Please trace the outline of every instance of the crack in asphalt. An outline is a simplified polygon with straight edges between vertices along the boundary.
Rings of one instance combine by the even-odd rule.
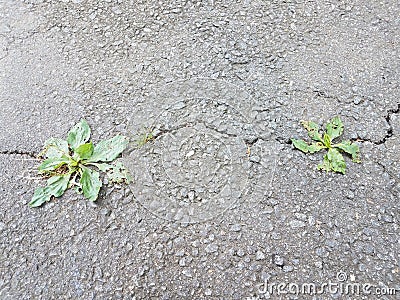
[[[331,95],[330,95],[326,92],[321,90],[315,89],[308,89],[314,94],[318,96],[319,97],[327,99],[332,99],[338,102],[339,103],[341,102],[338,97]]]
[[[174,132],[184,128],[190,128],[194,126],[192,125],[199,124],[203,124],[205,128],[216,131],[222,135],[225,135],[231,137],[240,137],[240,135],[235,134],[220,130],[220,129],[215,126],[210,126],[204,122],[196,120],[198,121],[194,122],[187,122],[177,126],[172,127],[167,129],[163,128],[158,128],[157,131],[158,131],[154,136],[155,139],[165,134]],[[255,142],[250,143],[254,145]]]
[[[383,171],[385,172],[393,179],[397,182],[400,182],[400,181],[397,177],[397,176],[392,173],[392,172],[388,170],[387,166],[383,164],[383,163],[379,161],[375,161],[375,163],[381,167],[382,167]]]
[[[393,136],[393,127],[391,123],[391,116],[394,114],[398,114],[400,111],[400,103],[398,103],[396,109],[392,109],[388,111],[386,117],[385,115],[385,119],[389,126],[387,133],[383,139],[382,139],[380,144],[382,144],[386,142],[386,140]]]
[[[283,145],[292,145],[291,139],[289,138],[285,138],[277,136],[273,139],[279,143]],[[262,139],[261,137],[260,139]]]
[[[364,142],[370,142],[376,145],[380,145],[385,143],[387,140],[393,136],[393,127],[391,124],[391,115],[400,113],[400,103],[397,103],[397,108],[392,109],[388,110],[386,116],[384,116],[385,119],[389,127],[385,135],[381,140],[375,141],[368,139],[362,138],[358,136],[355,138],[351,139],[351,141]],[[341,102],[339,98],[337,97],[332,95],[328,95],[325,91],[323,91],[316,89],[295,89],[292,91],[299,92],[303,92],[307,91],[311,92],[320,97],[322,97],[328,99],[332,99],[340,103]],[[283,144],[291,144],[291,140],[283,137],[280,140],[279,137],[275,139],[280,143]],[[253,110],[257,112],[268,111],[272,109],[260,110],[255,109],[257,110]]]
[[[0,155],[22,155],[31,157],[37,159],[37,154],[36,154],[32,152],[16,150],[12,150],[12,151],[7,150],[5,151],[0,151]]]
[[[392,182],[394,183],[390,184],[390,193],[394,196],[396,197],[398,193],[398,192],[395,191],[396,187],[400,182],[399,178],[395,174],[388,170],[387,166],[378,161],[375,161],[375,163],[381,167],[384,173],[388,174],[389,178],[390,178],[394,181]]]
[[[378,141],[374,141],[370,139],[363,139],[359,137],[351,139],[351,141],[364,142],[369,142],[378,145],[384,144],[387,140],[393,136],[393,127],[391,123],[391,115],[400,113],[400,103],[398,103],[396,108],[388,110],[386,116],[384,117],[389,127],[386,134],[382,139]],[[4,151],[0,151],[0,155],[23,155],[31,157],[36,159],[38,155],[33,152],[17,150],[6,150]],[[190,127],[194,123],[187,123],[177,126],[167,129],[164,128],[159,130],[158,134],[153,137],[156,138],[164,134],[181,129],[186,127]],[[218,133],[230,136],[237,137],[238,135],[225,132],[221,132],[218,128],[208,126],[208,125],[203,122],[199,122],[206,126],[206,128],[217,131]],[[292,143],[289,138],[275,137],[275,141],[276,141],[283,145],[291,145]],[[248,146],[253,146],[259,140],[264,140],[264,138],[260,136],[255,135],[254,139],[245,141]]]
[[[355,138],[351,139],[351,141],[364,142],[370,142],[376,145],[380,145],[385,143],[387,140],[393,136],[393,127],[391,124],[391,115],[400,113],[400,103],[397,103],[397,108],[392,109],[388,110],[386,116],[384,116],[385,119],[389,127],[385,135],[381,140],[375,141],[368,139],[362,138],[358,136]],[[327,99],[332,99],[340,103],[341,101],[338,97],[331,95],[328,94],[324,91],[316,89],[312,89],[308,88],[306,89],[295,89],[292,91],[297,92],[303,92],[308,91],[320,97]],[[290,139],[281,138],[284,140],[283,142],[277,139],[277,141],[281,143],[282,144],[291,144],[291,143]]]
[[[386,116],[384,117],[389,127],[385,135],[382,139],[378,141],[374,141],[370,139],[360,138],[358,135],[357,138],[351,139],[351,141],[364,142],[368,142],[372,143],[376,145],[381,145],[383,144],[394,135],[393,131],[393,127],[391,123],[391,117],[393,114],[397,114],[400,113],[400,103],[398,103],[397,106],[397,108],[388,110]]]

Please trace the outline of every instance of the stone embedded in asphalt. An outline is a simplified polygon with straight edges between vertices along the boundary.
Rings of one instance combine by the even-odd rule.
[[[265,254],[260,250],[258,250],[256,254],[256,260],[261,260],[265,259]]]
[[[273,260],[274,264],[276,264],[278,266],[283,267],[284,265],[284,261],[283,257],[280,257],[282,256],[276,254],[276,256],[275,254]]]
[[[290,226],[294,229],[299,228],[306,226],[305,222],[298,220],[293,220],[289,222]]]
[[[213,253],[218,251],[218,245],[214,244],[208,244],[205,249],[206,252],[209,253]]]
[[[241,229],[241,225],[239,224],[234,224],[230,227],[230,231],[237,232],[239,232]]]
[[[241,249],[238,249],[236,253],[238,255],[236,256],[243,257],[245,254],[244,250],[240,248]]]

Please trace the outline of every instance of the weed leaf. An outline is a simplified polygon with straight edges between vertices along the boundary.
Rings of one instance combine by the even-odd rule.
[[[312,143],[314,144],[309,145],[308,149],[309,153],[314,153],[319,151],[325,148],[326,148],[322,143],[318,142],[316,143]]]
[[[68,156],[69,152],[68,146],[68,142],[62,139],[58,138],[51,138],[46,141],[44,146],[45,148],[39,155],[39,157],[52,158],[66,156]]]
[[[331,146],[331,137],[326,133],[324,133],[323,138],[323,144],[328,148],[332,147]]]
[[[131,179],[132,179],[125,167],[119,162],[118,162],[114,165],[110,167],[112,167],[108,173],[107,174],[110,181],[116,183],[121,183],[123,182],[130,183]]]
[[[36,189],[32,198],[32,199],[29,204],[30,207],[36,207],[40,206],[44,203],[50,200],[51,196],[51,195],[48,194],[46,188],[42,187],[40,187]]]
[[[338,144],[332,146],[338,148],[351,155],[353,162],[357,162],[358,163],[360,162],[359,157],[359,146],[356,144],[352,143],[349,141],[345,141]]]
[[[318,165],[318,170],[324,170],[327,172],[331,171],[338,172],[344,174],[346,169],[346,164],[342,155],[338,150],[334,148],[329,148],[328,153],[324,155],[324,158],[323,163]]]
[[[129,173],[122,163],[118,162],[114,165],[107,164],[105,163],[98,164],[96,163],[92,165],[95,165],[101,172],[106,172],[108,179],[112,182],[116,183],[120,183],[125,182],[129,184],[132,179]]]
[[[68,183],[70,178],[70,174],[65,175],[55,176],[48,179],[46,187],[40,187],[36,189],[33,197],[29,205],[29,206],[33,207],[37,207],[50,200],[52,196],[56,197],[60,197],[64,193],[68,186]]]
[[[335,116],[331,121],[327,123],[326,127],[326,131],[329,136],[330,136],[331,140],[331,141],[336,138],[342,135],[344,128],[343,124],[341,120],[338,116]]]
[[[69,131],[67,141],[72,150],[76,149],[83,144],[84,144],[89,140],[91,132],[90,128],[86,120],[83,119],[78,123]]]
[[[124,151],[128,144],[128,138],[124,136],[118,135],[110,139],[99,142],[95,147],[93,153],[88,162],[98,162],[100,161],[105,162],[109,162],[115,159]]]
[[[93,165],[97,167],[100,171],[105,172],[109,171],[108,170],[112,169],[113,166],[109,164],[105,163],[93,163]]]
[[[316,141],[321,142],[323,142],[321,135],[319,132],[319,125],[311,121],[302,121],[301,123],[303,126],[308,132],[309,137]]]
[[[323,162],[319,164],[318,163],[317,169],[320,170],[326,170],[324,171],[329,172],[331,169],[330,163],[328,157],[326,153],[323,158]]]
[[[41,173],[45,173],[51,171],[53,171],[57,169],[63,165],[67,164],[70,160],[68,157],[63,156],[61,157],[55,157],[49,158],[43,161],[41,165],[38,168],[39,172]]]
[[[333,171],[338,172],[345,174],[346,166],[346,164],[342,155],[337,149],[332,148],[328,150],[327,156],[328,154],[328,159],[330,160],[332,168]]]
[[[65,174],[67,175],[54,176],[48,179],[47,184],[45,188],[50,195],[57,197],[59,197],[64,193],[68,186],[68,184],[71,174]]]
[[[75,149],[74,154],[75,152],[74,158],[83,160],[88,159],[92,156],[94,149],[93,143],[91,142],[81,145]]]
[[[292,142],[295,147],[305,153],[309,152],[308,151],[308,148],[309,146],[305,141],[301,140],[291,139]]]
[[[90,200],[91,201],[95,201],[97,200],[99,191],[102,185],[102,183],[99,178],[99,172],[90,169],[86,167],[82,167],[83,172],[82,173],[81,177],[80,182],[84,196]]]
[[[321,143],[320,142],[314,143],[310,145],[309,144],[302,140],[300,140],[292,139],[292,142],[295,147],[296,148],[304,152],[305,153],[314,153],[320,151],[320,150],[325,148],[325,146]]]

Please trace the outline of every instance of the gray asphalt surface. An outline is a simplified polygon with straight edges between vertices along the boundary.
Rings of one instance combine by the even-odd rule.
[[[400,5],[398,1],[112,1],[65,0],[59,1],[34,0],[25,1],[0,0],[0,299],[400,299],[399,249],[400,140]],[[71,191],[36,210],[27,206],[35,188],[45,182],[34,178],[35,158],[47,138],[63,136],[81,118],[86,118],[92,128],[94,142],[121,133],[132,137],[145,127],[154,125],[165,134],[141,150],[123,156],[140,184],[128,186],[105,186],[95,206]],[[335,115],[340,115],[345,125],[344,139],[357,140],[361,148],[361,164],[354,164],[346,156],[347,175],[321,173],[315,169],[323,154],[306,155],[293,149],[289,138],[307,138],[299,120],[313,120],[322,125]],[[329,284],[371,285],[359,293],[324,289],[323,293],[294,292],[296,285],[313,284],[320,288]],[[278,295],[279,283],[292,287],[292,293]],[[178,144],[189,152],[176,154]],[[182,130],[190,123],[195,131]],[[189,190],[181,187],[190,182]],[[271,291],[264,290],[267,281]],[[247,158],[247,145],[252,152]]]

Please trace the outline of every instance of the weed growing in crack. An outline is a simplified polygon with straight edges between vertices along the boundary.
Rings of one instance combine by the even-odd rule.
[[[134,144],[136,148],[140,148],[142,147],[149,142],[153,140],[154,140],[155,136],[154,135],[153,129],[149,128],[147,128],[142,131],[142,132],[138,134],[137,138],[134,140]]]
[[[310,144],[302,140],[293,139],[291,140],[295,148],[300,150],[305,153],[314,153],[326,148],[328,152],[324,156],[323,162],[317,166],[317,170],[325,170],[326,172],[333,171],[345,174],[346,164],[341,152],[344,152],[351,155],[353,162],[359,163],[359,146],[349,141],[344,141],[337,144],[332,144],[333,140],[341,136],[343,132],[344,128],[343,124],[340,118],[336,115],[326,126],[326,131],[322,134],[320,133],[319,126],[315,123],[311,121],[302,121],[301,123],[308,132],[309,137],[317,142]]]
[[[118,135],[110,139],[101,141],[95,146],[89,141],[91,133],[90,127],[85,120],[82,120],[69,131],[67,140],[56,138],[52,138],[46,141],[44,150],[38,156],[45,159],[38,168],[39,174],[48,178],[47,182],[47,186],[37,188],[29,205],[32,207],[37,207],[48,201],[53,197],[60,197],[69,188],[74,187],[77,192],[82,194],[91,201],[96,201],[102,184],[99,172],[93,169],[93,167],[107,174],[109,181],[118,183],[130,181],[130,177],[124,166],[118,162],[114,164],[107,164],[114,160],[124,151],[128,144],[128,138],[124,136]]]

